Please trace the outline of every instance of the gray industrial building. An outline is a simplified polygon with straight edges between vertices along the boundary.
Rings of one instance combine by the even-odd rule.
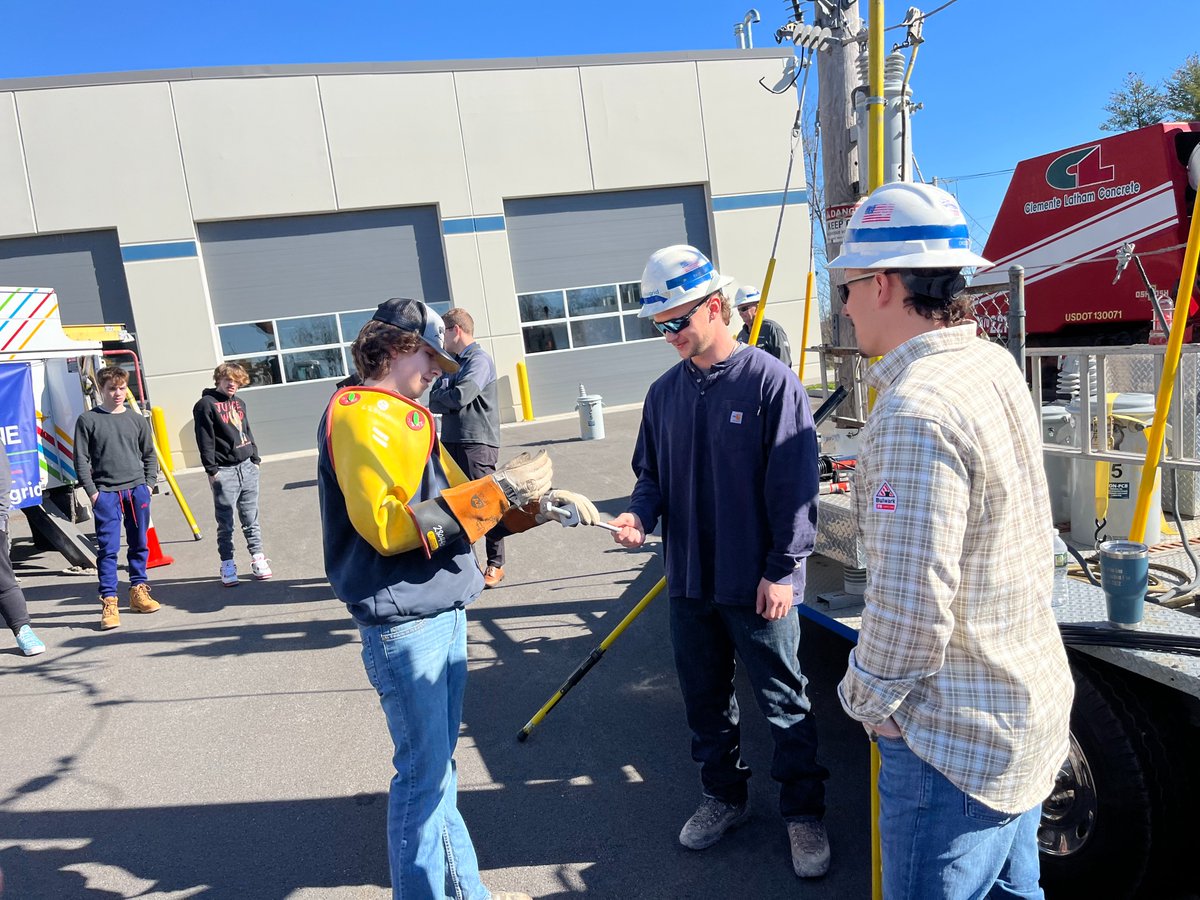
[[[796,105],[796,91],[768,92],[791,81],[792,52],[788,48],[548,59],[183,70],[0,81],[0,285],[55,287],[64,324],[122,323],[137,336],[150,397],[166,414],[177,465],[196,464],[189,411],[219,360],[238,359],[253,373],[245,394],[264,453],[311,449],[316,419],[350,360],[347,347],[378,301],[393,296],[416,296],[440,309],[465,306],[477,321],[477,337],[498,362],[505,421],[520,419],[515,363],[525,361],[537,415],[570,411],[580,383],[612,404],[635,402],[677,356],[637,315],[637,283],[648,254],[666,244],[691,242],[741,282],[762,282],[781,206]],[[800,344],[809,239],[807,194],[796,162],[769,313]]]

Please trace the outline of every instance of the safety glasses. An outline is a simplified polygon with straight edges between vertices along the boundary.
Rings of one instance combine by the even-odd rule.
[[[870,273],[850,279],[838,286],[839,297],[843,306],[848,302],[849,292],[849,286],[854,283],[867,280],[872,279],[878,274],[896,274],[899,270],[894,269],[890,269]]]
[[[674,318],[661,322],[657,321],[653,321],[654,326],[662,335],[671,334],[677,334],[686,328],[691,318],[698,309],[710,299],[706,297],[693,306],[689,312],[682,316]]]

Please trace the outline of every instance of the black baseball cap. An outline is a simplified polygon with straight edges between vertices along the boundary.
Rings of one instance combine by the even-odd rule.
[[[440,364],[444,371],[451,374],[456,373],[460,368],[459,363],[445,350],[444,343],[445,326],[441,316],[423,302],[415,299],[405,298],[390,298],[379,305],[372,319],[419,335],[423,341],[437,352]]]

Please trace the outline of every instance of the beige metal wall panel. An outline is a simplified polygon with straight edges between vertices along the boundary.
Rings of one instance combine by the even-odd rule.
[[[440,203],[443,217],[471,215],[470,198],[452,73],[431,74],[330,76],[318,79],[338,200],[341,208]]]
[[[597,190],[708,181],[703,124],[695,63],[683,63],[586,67],[580,69],[592,170]]]
[[[467,310],[473,316],[477,336],[485,336],[493,334],[482,275],[478,245],[475,233],[443,235],[444,256],[453,305]]]
[[[475,215],[495,215],[503,212],[502,198],[588,191],[593,189],[578,68],[459,72],[455,77],[467,162],[467,169]]]
[[[221,219],[327,211],[337,209],[315,76],[176,82],[171,85],[194,215],[197,220]]]
[[[16,97],[38,227],[43,232],[83,230],[116,226],[124,243],[190,239],[194,236],[168,87],[164,82],[21,92]]]
[[[518,336],[509,335],[496,338],[486,338],[480,342],[486,351],[492,356],[497,368],[497,399],[501,424],[521,421],[523,417],[516,375],[516,364],[524,359],[522,339]],[[505,459],[514,454],[501,449],[501,458]],[[503,443],[504,437],[502,433],[501,438]]]
[[[743,61],[697,62],[701,99],[704,110],[704,128],[712,195],[781,191],[785,182],[792,128],[797,110],[797,93],[793,88],[778,96],[770,93],[758,84],[760,77],[772,86],[783,76],[785,59],[751,59]],[[798,146],[791,187],[797,189],[804,187],[804,170]],[[808,97],[816,97],[813,89]]]
[[[211,370],[218,363],[212,338],[212,323],[205,296],[198,259],[193,257],[130,263],[125,264],[125,274],[135,319],[139,346],[146,370],[157,375],[168,375],[197,370]]]
[[[484,295],[487,306],[491,337],[520,334],[520,324],[509,247],[506,233],[498,231],[475,234],[480,270],[482,276]]]
[[[16,113],[15,96],[11,93],[0,93],[0,235],[29,234],[35,231],[32,202],[25,166],[23,151]]]

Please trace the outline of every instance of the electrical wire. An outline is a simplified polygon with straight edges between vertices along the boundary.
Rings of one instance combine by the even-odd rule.
[[[1061,623],[1059,627],[1064,643],[1070,646],[1103,646],[1183,655],[1200,656],[1200,637],[1195,636],[1133,630],[1115,629],[1109,627],[1074,623]]]

